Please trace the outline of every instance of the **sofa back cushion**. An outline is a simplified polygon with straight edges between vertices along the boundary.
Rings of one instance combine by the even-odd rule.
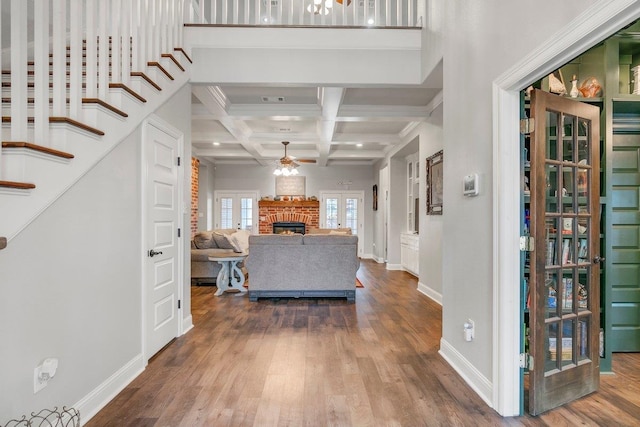
[[[338,235],[324,234],[310,235],[306,234],[308,235],[304,235],[303,242],[304,245],[357,245],[358,239],[357,235]]]
[[[209,249],[218,247],[213,237],[213,231],[200,231],[195,234],[193,238],[193,243],[196,249]]]
[[[345,234],[350,235],[352,234],[351,229],[352,228],[342,228],[334,229],[322,228],[318,228],[310,227],[307,234],[313,234],[311,235],[322,234]]]
[[[253,235],[249,236],[249,244],[252,245],[302,245],[303,235],[299,234],[288,235],[278,234],[265,234],[261,235]]]

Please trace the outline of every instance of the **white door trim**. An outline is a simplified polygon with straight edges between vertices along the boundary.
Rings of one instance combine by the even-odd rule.
[[[259,195],[259,191],[255,190],[216,190],[214,193],[214,208],[212,217],[213,221],[213,228],[219,228],[220,220],[219,216],[220,214],[220,203],[219,199],[226,196],[239,197],[237,196],[244,197],[251,196],[255,202],[252,211],[252,234],[259,234],[258,210],[259,211],[258,205]]]
[[[362,256],[363,249],[364,219],[365,221],[364,210],[364,191],[360,190],[338,190],[334,191],[326,190],[319,191],[320,207],[320,214],[319,219],[321,228],[326,222],[326,213],[324,207],[324,200],[327,195],[336,195],[354,197],[358,199],[358,228],[357,232],[358,238],[358,256]]]
[[[185,224],[185,216],[184,189],[186,161],[183,157],[184,151],[184,135],[177,129],[153,113],[141,125],[141,152],[140,181],[141,195],[140,199],[141,213],[141,245],[142,249],[141,260],[141,343],[143,360],[146,366],[151,355],[147,354],[147,299],[146,284],[148,279],[145,266],[147,258],[147,227],[148,215],[146,199],[148,188],[146,184],[148,172],[146,152],[144,148],[149,134],[149,127],[152,126],[175,139],[178,145],[177,150],[181,157],[181,165],[178,169],[177,197],[178,203],[178,226],[182,232],[181,237],[178,241],[178,263],[177,267],[178,297],[182,303],[181,308],[177,310],[178,320],[177,324],[176,337],[183,334],[183,310],[185,298],[184,279],[184,241],[186,233]]]
[[[518,251],[520,227],[520,198],[519,143],[519,130],[518,125],[520,112],[519,91],[532,82],[544,76],[566,63],[597,43],[603,40],[640,16],[640,3],[635,0],[610,0],[599,2],[588,8],[561,30],[494,81],[493,92],[494,141],[493,146],[493,202],[494,206],[493,225],[493,357],[492,362],[493,408],[503,416],[514,416],[520,413],[519,397],[521,385],[519,372],[520,324],[520,292],[515,283],[520,283],[520,256]]]

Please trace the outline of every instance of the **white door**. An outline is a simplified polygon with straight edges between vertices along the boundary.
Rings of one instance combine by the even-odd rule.
[[[181,269],[181,253],[178,236],[180,221],[179,197],[181,193],[179,184],[178,159],[181,138],[168,133],[158,121],[151,120],[145,124],[143,135],[145,172],[144,201],[145,234],[143,238],[145,243],[146,256],[143,298],[144,306],[145,353],[147,360],[179,334],[179,280]]]
[[[215,228],[224,229],[238,229],[247,230],[253,233],[258,233],[258,227],[257,217],[258,211],[257,206],[258,192],[255,191],[251,192],[215,192],[214,196],[216,204],[215,224]]]
[[[344,228],[351,228],[352,234],[361,235],[363,230],[363,220],[362,209],[364,196],[364,192],[360,191],[336,192],[321,192],[320,193],[321,202],[320,211],[320,227],[333,229]],[[358,240],[358,255],[362,256],[362,236]]]

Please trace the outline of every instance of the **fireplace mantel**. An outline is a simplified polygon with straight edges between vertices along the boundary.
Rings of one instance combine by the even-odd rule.
[[[319,207],[319,201],[315,200],[315,201],[308,200],[302,201],[279,201],[265,200],[261,200],[257,202],[259,207]]]

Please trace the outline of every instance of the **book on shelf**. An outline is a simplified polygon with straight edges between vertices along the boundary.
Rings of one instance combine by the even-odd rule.
[[[585,238],[581,238],[580,240],[579,238],[578,253],[578,263],[588,263],[588,252],[587,239]]]
[[[547,241],[546,261],[546,265],[554,265],[555,263],[555,244],[556,240],[553,238],[549,238]]]
[[[562,295],[563,306],[561,306],[565,309],[573,309],[573,280],[570,278],[562,278],[563,288],[563,297]]]
[[[566,238],[568,239],[563,239],[562,254],[562,265],[571,263],[572,258],[571,255],[571,239]]]
[[[568,360],[572,359],[573,341],[571,337],[562,338],[561,346],[562,345],[561,351],[562,360]],[[549,337],[549,346],[550,360],[556,360],[557,356],[557,341],[555,337]]]

